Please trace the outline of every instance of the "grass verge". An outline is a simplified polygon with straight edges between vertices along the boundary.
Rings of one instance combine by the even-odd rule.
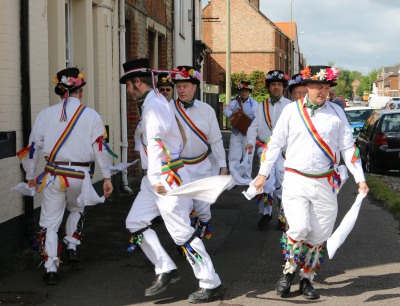
[[[396,191],[391,188],[384,182],[377,177],[376,176],[366,175],[366,180],[371,192],[375,198],[383,202],[384,206],[386,206],[390,212],[394,214],[396,218],[400,219],[400,195]]]

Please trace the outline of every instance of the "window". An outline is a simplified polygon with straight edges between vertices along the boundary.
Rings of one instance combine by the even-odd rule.
[[[65,0],[65,42],[66,62],[66,67],[71,67],[72,65],[72,30],[71,26],[72,22],[71,9],[71,0]]]

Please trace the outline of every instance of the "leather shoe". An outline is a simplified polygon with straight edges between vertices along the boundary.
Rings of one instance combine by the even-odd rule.
[[[212,289],[210,289],[200,288],[189,296],[188,301],[188,302],[196,304],[209,302],[213,300],[215,297],[222,296],[224,292],[224,288],[222,284],[217,287]]]
[[[46,272],[42,277],[43,281],[48,285],[56,285],[58,283],[58,279],[57,272]]]
[[[145,289],[145,296],[153,296],[158,294],[161,293],[167,289],[168,284],[173,283],[175,283],[181,279],[181,274],[180,276],[179,272],[175,269],[169,272],[165,273],[161,273],[156,276],[156,279],[153,283],[149,288]]]
[[[72,263],[70,264],[76,263],[80,263],[81,261],[77,255],[76,250],[71,249],[67,249],[67,251],[66,251],[68,263]]]
[[[257,224],[258,229],[260,230],[264,230],[268,229],[268,227],[269,223],[272,218],[272,215],[270,215],[266,214],[268,215],[263,215],[260,219]]]
[[[307,299],[312,300],[321,298],[320,297],[320,296],[316,291],[312,285],[309,279],[305,278],[302,278],[300,282],[300,289],[299,287],[300,293],[302,293],[304,298]]]
[[[291,283],[294,277],[294,273],[288,273],[286,274],[282,274],[276,285],[276,291],[278,295],[285,296],[290,293]]]

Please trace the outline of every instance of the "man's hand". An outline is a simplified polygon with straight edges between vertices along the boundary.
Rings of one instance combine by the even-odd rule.
[[[254,183],[254,186],[256,189],[258,191],[263,188],[264,185],[267,178],[266,176],[259,174],[256,179]]]
[[[221,167],[220,170],[220,175],[228,175],[228,168],[226,167]]]
[[[157,184],[153,185],[153,188],[155,192],[161,195],[166,195],[167,191],[162,183],[155,183]]]
[[[254,148],[252,144],[247,144],[245,149],[247,153],[248,152],[250,155],[253,151],[253,147]]]
[[[111,178],[106,178],[105,180],[104,178],[103,187],[104,197],[106,198],[110,196],[113,190],[113,186],[111,180]]]
[[[32,180],[28,180],[27,183],[29,187],[35,187],[36,190],[38,190],[38,186],[36,182],[36,179],[30,179]]]
[[[365,181],[362,181],[358,183],[359,187],[358,191],[359,193],[363,193],[368,194],[369,190],[369,188],[366,183]]]

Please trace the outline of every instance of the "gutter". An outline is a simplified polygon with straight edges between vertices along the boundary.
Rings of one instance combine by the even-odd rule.
[[[121,163],[127,163],[128,144],[127,127],[127,111],[126,88],[126,84],[120,84],[120,100],[121,122],[121,146],[122,150],[121,155]],[[126,28],[125,23],[125,0],[120,0],[119,5],[119,38],[120,60],[120,75],[123,75],[124,73],[122,65],[126,60],[126,55],[125,50],[126,46],[125,39]],[[123,190],[129,194],[133,193],[132,189],[128,185],[127,169],[122,172],[122,185]]]
[[[31,131],[31,110],[30,73],[30,67],[29,24],[29,0],[20,0],[20,63],[21,85],[21,100],[22,122],[22,134],[23,144],[26,148],[29,142],[29,138]],[[24,232],[27,239],[30,244],[33,244],[35,239],[34,222],[34,212],[33,197],[24,196]]]

